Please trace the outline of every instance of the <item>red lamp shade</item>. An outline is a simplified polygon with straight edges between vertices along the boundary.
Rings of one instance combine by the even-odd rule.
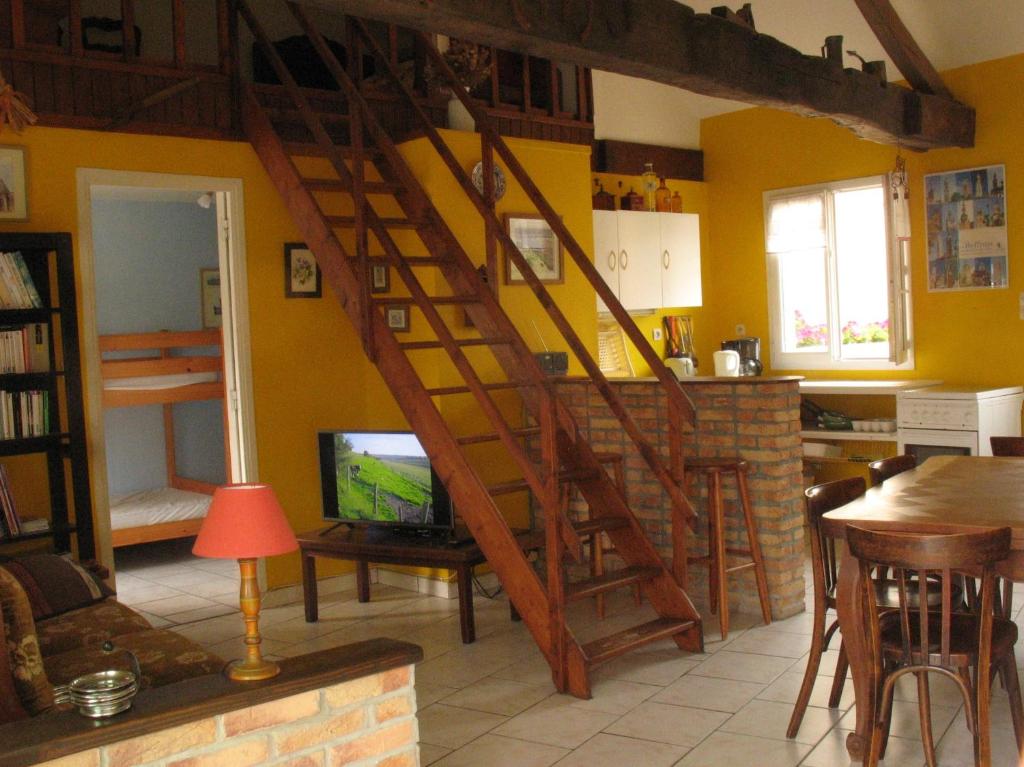
[[[272,556],[294,551],[299,546],[271,486],[264,484],[235,484],[220,487],[215,491],[211,505],[193,547],[193,554],[204,557],[241,559]]]

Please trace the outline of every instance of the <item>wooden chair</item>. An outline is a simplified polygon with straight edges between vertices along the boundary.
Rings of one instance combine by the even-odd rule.
[[[1024,437],[992,436],[990,442],[993,456],[1004,457],[1024,457]]]
[[[862,477],[852,477],[815,486],[805,491],[805,508],[810,537],[814,599],[814,609],[812,642],[803,681],[787,731],[787,738],[795,738],[808,704],[823,654],[838,627],[838,620],[833,620],[826,631],[826,611],[836,608],[835,593],[838,569],[834,539],[823,535],[820,522],[823,514],[851,502],[865,493],[866,483]],[[829,701],[829,708],[837,708],[841,696],[848,666],[844,647],[842,643]]]
[[[709,568],[710,609],[712,613],[718,612],[721,636],[723,640],[728,636],[729,620],[727,577],[730,573],[753,568],[764,624],[770,624],[772,617],[765,570],[746,482],[748,463],[739,457],[694,457],[685,462],[685,474],[687,478],[703,475],[707,483],[708,537],[708,555],[687,557],[687,563],[707,563]],[[723,474],[735,476],[738,501],[742,511],[748,545],[747,549],[734,549],[726,547],[726,525],[722,491]],[[727,555],[749,556],[749,561],[730,566],[726,563]]]
[[[873,662],[872,677],[879,686],[879,702],[864,766],[874,767],[884,754],[889,729],[895,681],[909,673],[917,677],[922,740],[928,767],[936,765],[930,717],[929,673],[938,673],[954,681],[964,697],[967,723],[974,737],[975,765],[990,765],[990,668],[998,670],[1009,697],[1018,750],[1024,745],[1024,717],[1014,653],[1018,627],[1010,620],[993,616],[995,565],[1009,555],[1011,532],[1010,527],[979,533],[948,535],[918,535],[870,531],[851,525],[846,528],[847,545],[860,566],[861,584],[860,598],[865,617],[864,630]],[[953,612],[954,570],[980,571],[980,610],[972,613]],[[871,572],[880,566],[892,569],[898,588],[898,609],[879,609]],[[934,575],[941,584],[942,598],[938,609],[921,609],[920,598]],[[918,607],[909,602],[913,591],[918,591]],[[916,583],[910,580],[908,570],[919,574]]]
[[[869,463],[868,468],[872,486],[880,484],[885,480],[904,472],[916,468],[916,457],[909,455],[898,455]]]

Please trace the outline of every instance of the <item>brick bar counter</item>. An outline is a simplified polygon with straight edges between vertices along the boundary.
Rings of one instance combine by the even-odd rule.
[[[696,408],[696,429],[684,431],[683,457],[708,457],[738,455],[749,462],[749,489],[765,562],[774,619],[782,619],[804,610],[802,460],[799,411],[798,376],[729,378],[693,377],[679,383]],[[628,500],[666,562],[671,562],[671,510],[668,498],[593,385],[587,379],[566,377],[557,380],[558,391],[597,451],[622,452],[625,460]],[[629,378],[610,381],[646,436],[668,463],[669,447],[668,408],[660,385],[655,378]],[[730,602],[734,609],[760,614],[752,569],[729,575]],[[723,492],[727,519],[727,547],[747,548],[733,479],[725,478]],[[706,553],[706,489],[701,479],[687,492],[700,517],[689,538],[691,555]],[[688,592],[700,606],[707,602],[707,566],[690,566]]]
[[[261,682],[235,682],[218,673],[139,692],[130,711],[102,720],[87,719],[74,710],[50,713],[0,726],[0,765],[7,767],[134,767],[141,764],[165,767],[246,767],[265,764],[277,767],[414,767],[418,764],[416,708],[413,687],[413,664],[423,659],[419,646],[388,639],[375,639],[280,661],[281,675]]]

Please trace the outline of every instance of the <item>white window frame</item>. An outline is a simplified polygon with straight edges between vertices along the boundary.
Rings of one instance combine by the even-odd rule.
[[[901,371],[914,369],[910,293],[910,258],[909,237],[898,236],[894,224],[894,213],[889,176],[881,175],[805,186],[766,191],[763,195],[764,227],[770,336],[770,355],[772,368],[778,370],[862,370]],[[834,235],[834,209],[831,201],[833,193],[881,185],[887,203],[885,207],[888,268],[889,336],[889,359],[841,359],[838,333],[835,244]],[[778,254],[768,252],[770,203],[787,198],[823,194],[826,199],[826,298],[831,341],[826,352],[788,352],[783,349],[784,330],[781,299],[782,289]]]

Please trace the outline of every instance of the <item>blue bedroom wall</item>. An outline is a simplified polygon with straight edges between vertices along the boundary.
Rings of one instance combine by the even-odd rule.
[[[204,209],[193,202],[141,201],[93,199],[92,206],[98,332],[102,334],[201,329],[200,268],[218,268],[215,209]],[[104,415],[110,497],[167,485],[162,410],[161,405],[107,410]],[[176,459],[179,475],[220,484],[225,481],[222,411],[220,402],[193,402],[174,405]]]

